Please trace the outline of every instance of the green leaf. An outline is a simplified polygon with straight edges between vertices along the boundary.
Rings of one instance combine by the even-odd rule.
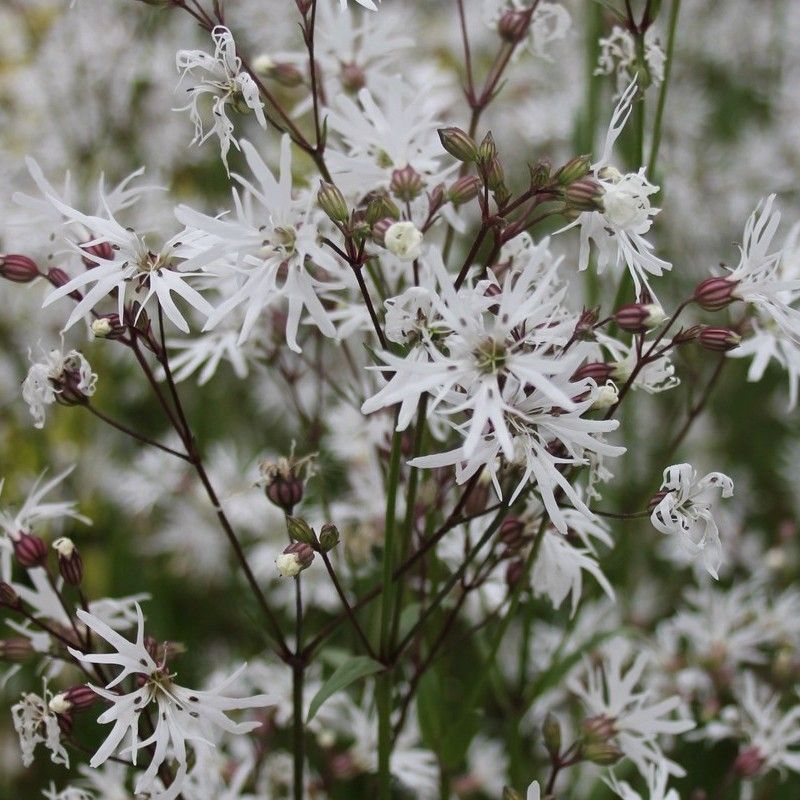
[[[310,722],[323,704],[329,697],[362,678],[384,670],[384,665],[366,656],[358,656],[350,659],[339,666],[318,691],[311,702],[306,722]]]

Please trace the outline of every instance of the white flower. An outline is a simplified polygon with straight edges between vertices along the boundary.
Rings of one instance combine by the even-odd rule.
[[[320,298],[322,294],[339,288],[344,284],[334,279],[340,268],[335,258],[323,248],[317,237],[323,214],[315,209],[315,195],[309,191],[293,194],[291,146],[287,135],[281,141],[279,178],[275,177],[250,142],[242,141],[241,147],[255,181],[234,175],[243,188],[243,196],[233,192],[236,219],[212,217],[184,206],[177,207],[176,217],[196,234],[193,239],[198,258],[215,263],[214,278],[224,295],[224,301],[210,313],[205,330],[214,328],[240,306],[243,316],[238,343],[242,344],[251,336],[264,311],[280,302],[288,305],[286,316],[286,338],[290,349],[300,352],[297,336],[304,310],[323,335],[335,337],[336,330]],[[324,269],[328,280],[324,281],[317,276]]]
[[[70,787],[58,792],[52,782],[49,789],[43,792],[43,796],[48,800],[96,800],[96,796],[88,791],[78,788]]]
[[[411,221],[401,221],[391,225],[386,232],[384,239],[386,248],[402,261],[410,262],[416,260],[421,255],[423,239],[423,235]]]
[[[50,751],[52,763],[69,766],[69,758],[66,750],[60,740],[60,729],[57,717],[50,709],[49,705],[52,695],[44,684],[42,697],[32,693],[25,694],[19,702],[12,706],[11,711],[13,724],[19,738],[22,755],[23,765],[27,767],[33,763],[36,746],[41,743]]]
[[[373,1],[374,0],[354,0],[357,4],[369,10],[376,11],[377,7]],[[344,10],[347,6],[348,0],[339,0],[341,10]]]
[[[649,288],[648,275],[661,276],[664,270],[670,270],[672,265],[652,254],[653,246],[643,237],[652,227],[652,219],[660,210],[651,206],[649,198],[660,189],[648,181],[644,167],[634,173],[623,174],[611,166],[610,161],[614,145],[630,116],[638,89],[635,77],[621,97],[614,110],[601,157],[591,166],[594,176],[603,192],[603,211],[585,211],[575,220],[561,230],[567,230],[576,226],[580,228],[579,270],[588,268],[591,240],[597,248],[597,268],[599,275],[609,266],[626,265],[632,277],[638,295],[643,286]]]
[[[643,796],[638,793],[626,781],[619,781],[613,773],[606,782],[613,791],[619,795],[622,800],[680,800],[677,790],[668,788],[669,772],[664,765],[650,765],[645,774],[647,789],[647,793]]]
[[[82,354],[76,350],[71,350],[65,355],[57,348],[44,355],[43,360],[32,364],[22,385],[22,397],[28,405],[36,428],[44,428],[46,406],[59,402],[68,404],[80,402],[94,394],[98,376],[92,372],[90,364]]]
[[[651,521],[655,528],[664,534],[678,534],[682,545],[691,556],[701,558],[707,571],[716,578],[722,559],[722,553],[719,532],[711,511],[711,505],[718,490],[724,499],[733,495],[733,483],[729,477],[721,473],[711,472],[700,479],[691,464],[678,464],[665,469],[661,490],[667,492],[652,512]]]
[[[621,94],[635,77],[639,67],[636,43],[631,33],[619,26],[615,25],[610,36],[599,38],[600,52],[597,68],[593,71],[595,75],[607,75],[616,74],[618,90]],[[651,83],[656,87],[663,82],[666,58],[653,27],[648,27],[644,37],[644,59]]]
[[[674,696],[652,703],[649,691],[636,689],[649,660],[648,653],[639,653],[628,671],[623,673],[624,651],[619,640],[614,640],[602,667],[587,666],[586,685],[574,680],[570,681],[570,687],[583,701],[588,711],[611,734],[612,739],[645,777],[651,765],[661,765],[674,775],[685,774],[678,765],[666,759],[658,744],[657,737],[662,734],[675,735],[683,733],[695,727],[695,723],[688,719],[669,719],[669,715],[681,705],[681,698]]]
[[[546,1],[537,3],[523,41],[533,55],[552,60],[547,50],[551,43],[565,38],[571,26],[571,16],[561,3]],[[495,31],[505,12],[525,13],[531,6],[530,0],[485,0],[483,16],[486,24]],[[519,48],[514,55],[521,53]]]
[[[107,297],[116,295],[116,310],[120,319],[125,319],[125,304],[130,299],[135,299],[143,309],[154,295],[167,317],[182,331],[189,332],[189,326],[173,299],[173,292],[194,308],[206,314],[211,313],[211,305],[185,280],[198,273],[179,271],[178,266],[183,261],[183,267],[199,265],[199,261],[190,262],[185,259],[188,249],[186,233],[174,236],[163,244],[158,251],[151,249],[144,236],[121,225],[107,208],[105,217],[87,215],[67,205],[55,196],[49,195],[47,199],[61,212],[67,221],[82,225],[91,232],[92,239],[81,246],[80,251],[83,258],[95,262],[93,266],[50,293],[44,301],[44,306],[93,284],[76,304],[65,325],[65,329],[69,328]],[[110,255],[106,257],[86,248],[102,244],[110,244]]]
[[[541,796],[541,792],[540,787],[538,781],[533,781],[528,788],[526,796],[526,800],[540,800]]]
[[[227,106],[232,105],[236,110],[249,109],[253,111],[261,127],[266,129],[266,120],[258,86],[248,72],[243,70],[241,60],[236,54],[236,49],[231,32],[225,26],[216,26],[211,33],[216,48],[213,56],[199,50],[179,50],[176,56],[176,65],[181,74],[181,82],[187,74],[194,75],[195,69],[204,73],[200,83],[186,90],[191,94],[191,102],[177,110],[189,110],[191,119],[195,126],[195,136],[192,143],[203,143],[211,134],[216,134],[220,143],[222,161],[228,170],[227,157],[231,142],[238,147],[238,143],[233,134],[234,126],[227,115]],[[203,120],[197,104],[203,95],[212,95],[214,124],[208,132],[204,131]]]
[[[245,734],[261,726],[258,721],[235,723],[225,713],[232,710],[266,707],[271,702],[267,694],[236,699],[221,693],[236,680],[244,668],[237,670],[227,681],[211,691],[195,691],[178,685],[165,663],[156,663],[144,643],[144,622],[141,608],[136,604],[138,624],[136,641],[131,643],[94,615],[78,610],[77,616],[92,632],[115,649],[116,653],[83,653],[70,648],[73,657],[84,663],[119,666],[122,670],[105,688],[92,685],[92,690],[112,706],[97,718],[100,724],[113,723],[112,730],[90,761],[90,766],[97,767],[117,752],[129,755],[134,764],[139,750],[154,745],[153,755],[146,771],[138,776],[135,789],[137,793],[151,792],[156,785],[158,769],[167,758],[175,759],[178,768],[174,783],[166,790],[156,796],[161,800],[174,800],[180,792],[187,773],[189,761],[187,741],[196,749],[207,744],[209,737],[215,728],[234,734]],[[141,716],[151,703],[157,704],[155,729],[151,735],[140,740],[138,730]],[[137,687],[130,692],[110,691],[132,676]],[[125,736],[130,735],[130,745],[119,750]]]

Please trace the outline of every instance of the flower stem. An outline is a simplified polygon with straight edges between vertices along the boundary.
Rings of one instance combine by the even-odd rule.
[[[293,684],[293,759],[294,769],[293,792],[294,800],[303,800],[305,755],[305,736],[303,715],[304,711],[304,683],[305,665],[300,656],[302,649],[302,629],[303,611],[301,581],[301,575],[294,577],[295,585],[296,609],[296,658],[292,666]]]

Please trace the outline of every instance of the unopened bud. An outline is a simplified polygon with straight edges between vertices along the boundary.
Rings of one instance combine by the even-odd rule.
[[[447,197],[444,184],[439,184],[428,192],[429,215],[433,215],[446,202]]]
[[[733,769],[736,775],[743,779],[753,778],[760,772],[766,763],[766,759],[754,745],[741,751],[734,762]]]
[[[468,175],[460,178],[451,185],[447,192],[447,199],[455,206],[459,206],[472,200],[478,195],[482,184],[480,179],[474,175]]]
[[[23,663],[30,659],[35,653],[30,640],[22,637],[17,637],[5,640],[0,640],[0,661],[15,663]]]
[[[572,183],[566,188],[565,195],[565,200],[569,208],[574,211],[589,211],[602,210],[604,193],[601,185],[594,178],[586,177]]]
[[[342,223],[347,221],[349,217],[349,212],[346,200],[342,192],[334,184],[321,181],[317,196],[318,204],[329,218],[334,222]]]
[[[18,562],[23,568],[28,569],[43,566],[47,559],[47,547],[44,541],[38,537],[21,531],[13,541],[13,547],[16,558]]]
[[[92,689],[86,685],[77,685],[65,692],[55,695],[49,703],[49,707],[52,712],[58,714],[64,714],[73,711],[79,711],[88,709],[97,701],[98,697]]]
[[[723,277],[712,277],[701,282],[695,289],[693,297],[696,303],[706,311],[720,311],[738,299],[733,294],[739,282]]]
[[[274,63],[267,73],[267,77],[273,80],[283,87],[292,88],[296,87],[302,84],[304,80],[304,74],[294,65],[283,61],[278,63]]]
[[[477,159],[478,164],[484,168],[488,167],[493,160],[497,157],[497,148],[491,131],[488,131],[478,148]]]
[[[366,221],[369,226],[374,226],[379,221],[385,218],[389,218],[393,221],[399,220],[400,215],[400,210],[391,198],[384,192],[376,192],[371,196],[367,205],[365,217]]]
[[[584,720],[582,727],[587,741],[594,742],[607,742],[616,735],[616,730],[612,719],[602,714],[596,716],[590,717]]]
[[[385,246],[385,237],[388,230],[395,224],[395,220],[388,218],[384,218],[375,223],[372,227],[371,232],[372,237],[375,243],[381,246]]]
[[[53,548],[57,551],[58,555],[59,570],[61,575],[68,584],[75,586],[79,586],[83,579],[83,564],[82,559],[72,540],[66,537],[62,537],[53,542]]]
[[[102,339],[117,339],[124,335],[125,331],[125,326],[121,324],[119,316],[113,312],[99,317],[93,320],[91,324],[91,330],[94,337]]]
[[[507,585],[511,588],[515,587],[519,583],[523,576],[525,571],[525,563],[520,559],[514,559],[507,567],[505,576]]]
[[[581,751],[584,759],[600,766],[611,766],[615,764],[622,758],[623,754],[619,747],[607,742],[593,742],[585,745]]]
[[[81,244],[80,247],[84,254],[82,258],[84,265],[89,269],[97,267],[100,261],[111,261],[114,257],[114,251],[110,242],[104,241],[100,241],[92,244]]]
[[[51,284],[57,288],[66,285],[71,279],[68,273],[64,270],[57,267],[53,267],[48,270],[47,277]],[[77,290],[70,292],[69,297],[77,301],[82,300],[82,294]]]
[[[476,161],[478,157],[478,146],[472,137],[460,128],[456,127],[446,127],[438,130],[439,137],[443,147],[451,155],[459,161],[469,163]]]
[[[296,542],[286,547],[283,552],[276,560],[276,564],[280,573],[284,577],[294,577],[298,575],[305,569],[310,566],[314,559],[314,550],[310,545],[302,542]]]
[[[618,326],[624,330],[635,333],[640,333],[658,326],[667,318],[662,307],[657,304],[630,303],[621,307],[613,316]]]
[[[295,541],[311,545],[316,544],[316,538],[313,530],[304,519],[289,516],[287,519],[287,527],[289,536]]]
[[[545,718],[542,729],[543,740],[546,748],[551,755],[557,757],[560,753],[562,742],[561,727],[559,721],[552,713],[548,713]]]
[[[402,261],[413,261],[421,255],[423,239],[423,234],[416,227],[412,221],[395,222],[384,234],[384,247]]]
[[[549,159],[545,158],[540,158],[535,165],[529,165],[530,185],[530,189],[540,189],[549,183],[551,173],[552,165]]]
[[[524,800],[521,794],[513,788],[506,786],[503,790],[502,800]]]
[[[557,171],[554,177],[557,182],[563,186],[567,186],[587,176],[591,169],[591,157],[584,155],[573,157]]]
[[[295,506],[301,502],[304,492],[304,480],[296,472],[289,462],[282,459],[277,463],[265,463],[260,466],[262,477],[260,482],[265,488],[265,494],[272,503],[290,515]]]
[[[0,607],[18,608],[20,605],[20,599],[17,593],[9,583],[4,581],[0,583]]]
[[[366,84],[366,77],[363,69],[357,64],[350,62],[342,66],[340,76],[343,88],[348,92],[355,93],[361,90]]]
[[[614,369],[614,365],[601,362],[588,362],[579,368],[573,375],[573,380],[576,381],[587,378],[593,378],[598,384],[604,382],[610,378]]]
[[[498,24],[498,32],[502,39],[512,44],[520,42],[526,35],[530,25],[532,16],[528,11],[509,9],[501,17]]]
[[[423,183],[420,175],[411,165],[407,165],[401,169],[395,169],[392,173],[392,178],[390,184],[390,191],[399,199],[405,202],[409,202],[417,198],[423,190]]]
[[[505,519],[502,524],[499,531],[499,537],[504,544],[509,547],[518,547],[525,543],[525,523],[517,517],[513,516]]]
[[[616,386],[613,382],[609,381],[604,384],[598,386],[591,408],[595,410],[600,410],[612,407],[618,403],[619,399],[619,392]]]
[[[698,342],[704,349],[717,352],[727,352],[737,348],[741,343],[742,339],[741,336],[731,329],[723,327],[705,327],[700,332],[698,338]]]
[[[31,282],[41,275],[37,265],[33,260],[26,256],[17,254],[0,255],[0,277],[15,283],[27,283]]]
[[[319,543],[320,547],[323,552],[328,552],[338,545],[340,539],[340,535],[337,527],[331,523],[326,523],[321,528],[319,536]]]

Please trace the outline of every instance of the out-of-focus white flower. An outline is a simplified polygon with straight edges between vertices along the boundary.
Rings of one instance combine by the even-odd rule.
[[[183,80],[187,74],[194,75],[197,69],[203,74],[200,82],[186,90],[191,94],[191,102],[177,110],[189,110],[191,119],[195,126],[195,136],[192,143],[203,143],[213,134],[217,134],[220,144],[222,161],[228,170],[227,156],[232,142],[238,149],[238,141],[233,137],[234,126],[227,114],[227,108],[230,104],[236,110],[252,110],[262,128],[266,129],[266,118],[258,86],[248,72],[243,69],[241,60],[236,54],[236,47],[231,33],[225,26],[216,26],[211,33],[215,46],[215,51],[213,56],[201,50],[179,50],[176,56],[176,64]],[[205,132],[202,115],[198,107],[199,99],[205,95],[211,95],[213,99],[212,111],[214,120],[212,128]]]
[[[374,0],[354,0],[357,4],[372,11],[376,11],[377,7],[373,1]],[[339,0],[340,6],[343,11],[346,8],[349,0]]]
[[[66,404],[80,403],[94,394],[98,377],[92,370],[91,366],[84,356],[77,350],[71,350],[66,355],[59,349],[54,349],[44,355],[43,360],[32,364],[22,386],[22,397],[29,407],[36,428],[44,428],[46,406],[59,402]]]
[[[49,789],[43,791],[43,797],[47,800],[96,800],[96,795],[88,791],[79,788],[71,787],[58,791],[51,782]]]
[[[528,788],[526,796],[526,800],[540,800],[541,796],[541,790],[538,781],[533,781]]]
[[[422,251],[423,235],[411,221],[401,221],[391,225],[386,232],[384,239],[386,248],[402,261],[413,261],[419,257]]]
[[[665,757],[658,743],[658,735],[680,735],[696,726],[690,719],[673,719],[668,717],[681,705],[681,697],[675,696],[652,703],[650,692],[636,688],[650,659],[648,653],[640,653],[627,671],[622,671],[626,653],[619,640],[614,640],[602,667],[587,666],[586,684],[573,679],[569,683],[571,690],[581,698],[597,726],[607,730],[620,749],[636,766],[645,777],[652,765],[664,768],[672,775],[685,774],[679,766]]]
[[[178,685],[164,663],[157,664],[144,644],[144,622],[141,608],[136,604],[138,623],[136,642],[130,642],[94,615],[78,610],[77,616],[92,632],[115,649],[116,653],[84,653],[70,648],[71,655],[83,663],[119,666],[122,670],[105,687],[91,686],[93,691],[112,705],[98,717],[98,723],[113,723],[113,729],[89,762],[91,767],[98,767],[118,751],[126,735],[130,736],[131,745],[126,750],[135,764],[138,751],[153,744],[155,748],[147,770],[137,777],[135,792],[152,792],[156,787],[158,769],[167,758],[173,758],[178,766],[174,781],[168,789],[153,795],[160,800],[174,800],[180,793],[187,774],[189,759],[187,741],[196,749],[208,743],[211,732],[216,728],[232,734],[245,734],[261,726],[257,721],[234,723],[225,713],[234,710],[260,708],[270,705],[271,699],[267,694],[235,699],[221,693],[236,680],[245,667],[242,667],[218,687],[209,691],[195,691]],[[152,734],[140,740],[138,733],[141,711],[154,701],[157,706],[156,726]],[[142,686],[128,693],[111,691],[129,676],[135,676]]]
[[[599,38],[600,52],[597,68],[593,71],[595,75],[609,75],[616,74],[618,90],[620,95],[636,76],[640,68],[635,40],[630,32],[619,26],[615,25],[610,36]],[[655,28],[649,26],[644,37],[644,59],[650,81],[655,87],[663,82],[666,58],[656,34]]]
[[[621,781],[612,773],[610,779],[606,781],[610,788],[624,800],[681,800],[676,790],[668,788],[670,773],[663,765],[651,765],[647,770],[645,775],[647,788],[645,795],[641,795],[636,791],[625,781]]]
[[[524,31],[522,40],[532,54],[550,60],[549,46],[554,42],[565,38],[571,27],[572,22],[570,14],[561,3],[546,0],[536,3],[528,28]],[[490,28],[497,30],[501,21],[506,14],[514,14],[520,16],[528,11],[532,4],[529,0],[484,0],[483,18]]]
[[[651,521],[655,528],[664,534],[678,534],[682,544],[689,554],[696,558],[701,558],[707,571],[716,579],[722,559],[722,551],[718,528],[712,514],[711,505],[718,491],[724,499],[733,496],[733,483],[729,477],[719,472],[711,472],[700,479],[691,464],[677,464],[665,469],[661,491],[667,492],[652,512]]]
[[[53,696],[44,683],[42,696],[32,693],[25,694],[18,703],[12,706],[11,711],[14,728],[19,736],[23,765],[27,767],[33,763],[35,750],[38,744],[42,744],[50,751],[52,763],[69,766],[69,756],[60,739],[60,728],[57,717],[48,707]]]

